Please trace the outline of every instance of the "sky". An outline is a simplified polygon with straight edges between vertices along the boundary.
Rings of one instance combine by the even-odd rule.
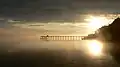
[[[36,20],[63,20],[63,19],[67,21],[67,20],[71,20],[72,17],[73,19],[77,16],[75,15],[78,14],[94,11],[95,12],[99,11],[103,12],[101,11],[112,12],[119,12],[119,5],[120,7],[119,3],[120,1],[118,0],[1,0],[0,3],[0,9],[1,7],[0,12],[1,16],[5,17],[14,18],[34,20],[38,19]]]
[[[118,0],[0,0],[0,47],[7,45],[11,45],[15,47],[16,44],[23,45],[32,44],[42,45],[39,40],[39,36],[47,34],[52,35],[86,35],[91,32],[87,26],[88,22],[84,21],[84,20],[88,18],[88,14],[96,12],[101,12],[105,13],[112,12],[119,12],[119,3],[120,1]],[[48,33],[46,33],[46,30],[48,30]],[[71,23],[74,22],[77,21],[76,23]],[[19,21],[14,21],[14,20],[18,20]]]

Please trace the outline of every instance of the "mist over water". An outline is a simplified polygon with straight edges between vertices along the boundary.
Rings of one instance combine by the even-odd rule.
[[[14,27],[6,28],[0,28],[0,43],[7,45],[11,46],[10,47],[10,49],[24,49],[22,48],[27,49],[53,49],[57,50],[61,49],[65,50],[74,49],[79,50],[83,49],[83,47],[86,42],[84,41],[56,41],[40,41],[40,36],[45,35],[71,35],[75,36],[73,35],[86,36],[88,34],[93,32],[93,31],[89,26],[89,22],[80,22],[70,23],[66,22],[60,23],[56,22],[52,23],[48,23],[36,22],[31,23],[27,22],[24,24],[25,23],[20,24],[21,22],[14,23],[12,21],[10,25],[7,26],[12,26]],[[37,25],[39,26],[36,26]]]

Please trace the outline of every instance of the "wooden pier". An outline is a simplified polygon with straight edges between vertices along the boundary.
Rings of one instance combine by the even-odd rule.
[[[40,36],[40,40],[49,41],[77,41],[82,40],[82,38],[86,37],[84,36],[50,36],[46,35],[48,36]]]

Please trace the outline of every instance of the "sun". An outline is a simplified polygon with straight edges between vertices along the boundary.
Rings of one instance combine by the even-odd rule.
[[[88,22],[88,27],[93,30],[94,30],[94,31],[103,26],[106,25],[107,19],[105,17],[95,16],[92,16],[88,17],[88,19],[86,19]]]
[[[89,27],[92,27],[96,29],[102,26],[103,25],[102,22],[101,18],[95,17],[93,18],[92,18],[89,25],[91,26]]]

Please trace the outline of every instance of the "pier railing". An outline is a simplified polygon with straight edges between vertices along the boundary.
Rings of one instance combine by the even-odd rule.
[[[40,40],[43,40],[50,41],[48,40],[53,41],[77,41],[82,40],[83,37],[86,37],[84,36],[40,36]]]

